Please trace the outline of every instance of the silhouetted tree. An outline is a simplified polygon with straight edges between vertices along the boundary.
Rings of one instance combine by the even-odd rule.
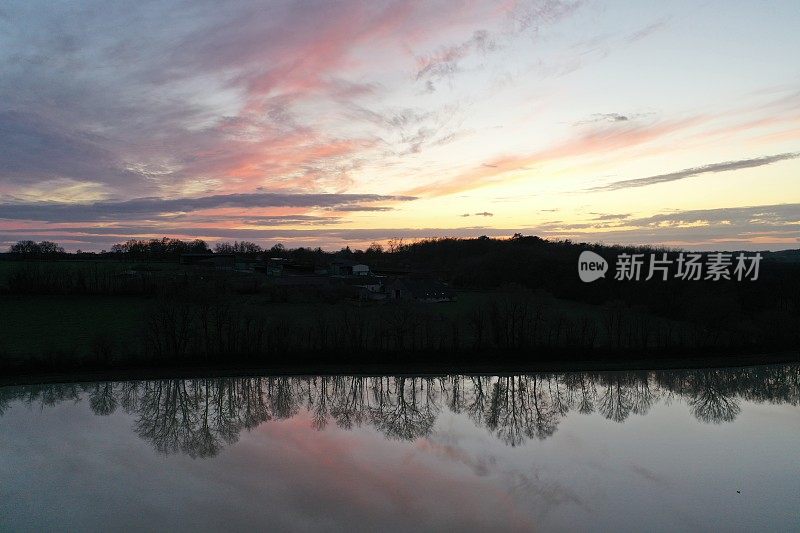
[[[42,241],[38,243],[30,240],[23,240],[17,242],[9,248],[9,253],[33,257],[44,257],[61,255],[65,253],[65,249],[56,243],[49,241]]]
[[[263,250],[261,246],[255,243],[248,241],[234,241],[233,243],[227,242],[221,242],[216,244],[214,249],[215,253],[228,254],[253,255],[263,252]]]

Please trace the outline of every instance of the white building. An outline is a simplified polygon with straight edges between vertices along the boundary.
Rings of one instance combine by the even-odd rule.
[[[352,266],[352,275],[366,276],[370,274],[370,270],[368,265],[362,264],[356,264]]]

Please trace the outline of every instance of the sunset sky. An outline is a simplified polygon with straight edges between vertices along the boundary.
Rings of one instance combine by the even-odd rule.
[[[591,242],[661,244],[704,249],[777,249],[800,248],[800,3],[796,0],[762,2],[708,1],[633,2],[595,1],[239,1],[143,1],[135,2],[14,0],[0,4],[0,248],[21,239],[55,240],[68,249],[99,250],[132,237],[203,238],[210,242],[246,238],[262,245],[358,247],[392,238],[529,234]]]

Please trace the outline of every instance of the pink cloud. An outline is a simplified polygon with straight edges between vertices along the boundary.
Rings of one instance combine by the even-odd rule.
[[[665,121],[650,125],[633,124],[615,125],[596,128],[548,148],[527,154],[511,155],[497,158],[477,168],[457,175],[451,179],[411,188],[406,194],[435,196],[455,193],[479,187],[492,182],[504,173],[525,167],[575,159],[581,157],[604,154],[616,151],[623,151],[661,139],[677,132],[695,127],[705,121],[708,117],[696,116],[684,119]]]

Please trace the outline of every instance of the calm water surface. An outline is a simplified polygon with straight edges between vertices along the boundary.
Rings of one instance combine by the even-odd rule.
[[[153,529],[158,530],[546,530],[798,530],[800,526],[800,364],[745,368],[597,373],[551,373],[505,376],[384,377],[259,377],[44,385],[0,388],[0,529],[12,531]]]

